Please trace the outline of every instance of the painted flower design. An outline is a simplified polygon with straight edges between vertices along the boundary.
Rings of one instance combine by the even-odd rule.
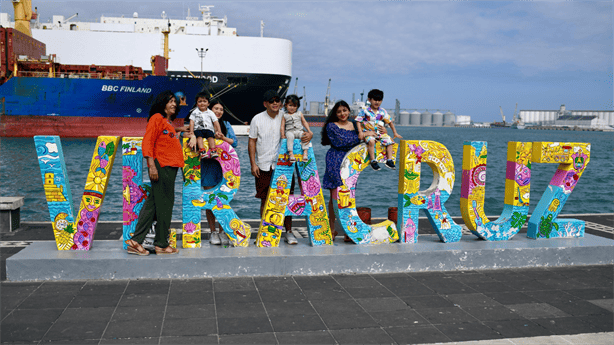
[[[320,190],[320,185],[319,180],[315,177],[313,176],[307,180],[304,184],[305,190],[305,195],[309,197],[313,197],[317,195]]]

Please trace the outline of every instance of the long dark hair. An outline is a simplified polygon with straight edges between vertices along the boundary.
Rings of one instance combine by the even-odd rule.
[[[329,123],[338,122],[339,120],[337,113],[339,107],[344,107],[350,110],[350,107],[347,102],[341,100],[336,103],[330,111],[324,124],[322,128],[321,137],[321,144],[324,146],[331,145],[331,142],[327,132],[326,128]]]
[[[166,90],[157,95],[151,108],[149,112],[148,122],[152,116],[159,113],[164,117],[168,116],[165,111],[166,106],[171,99],[175,99],[175,95],[170,90]],[[178,111],[177,109],[171,117],[171,121],[175,119],[177,115]]]
[[[226,136],[228,132],[227,133],[227,128],[225,124],[222,120],[221,117],[218,121],[221,130],[224,135]],[[209,104],[209,109],[213,110],[212,109],[215,105],[219,104],[223,106],[219,100],[217,99],[213,99],[215,100],[211,100]]]

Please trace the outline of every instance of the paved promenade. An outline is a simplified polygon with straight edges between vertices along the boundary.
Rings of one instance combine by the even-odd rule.
[[[407,343],[470,342],[481,344],[613,344],[613,265],[598,265],[490,270],[313,276],[257,277],[142,280],[97,280],[62,282],[0,282],[1,330],[0,343],[116,344],[298,344]],[[52,235],[46,224],[24,224],[24,230],[1,236],[2,278],[6,279],[4,268],[6,259],[35,240],[52,240]],[[587,232],[612,239],[613,214],[593,216],[574,216],[588,221]],[[95,239],[118,239],[121,235],[121,223],[101,223]],[[345,245],[339,236],[335,244]],[[421,233],[428,233],[428,228],[421,229]]]

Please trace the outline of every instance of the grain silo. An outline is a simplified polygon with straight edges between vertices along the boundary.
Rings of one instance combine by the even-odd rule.
[[[432,114],[426,110],[422,113],[421,114],[421,126],[431,126],[432,124]]]
[[[546,112],[544,111],[540,111],[539,113],[539,117],[537,121],[541,125],[542,123],[543,125],[546,120]]]
[[[410,115],[410,125],[413,126],[420,126],[421,124],[421,114],[417,111],[413,111]]]
[[[444,121],[444,126],[453,126],[455,123],[455,115],[449,111],[445,113],[444,116],[443,123]]]
[[[432,114],[432,126],[441,127],[443,124],[443,115],[441,112],[437,111],[436,112]]]
[[[398,123],[402,126],[408,126],[410,123],[410,113],[407,111],[401,111],[399,114],[400,122]]]
[[[614,126],[614,112],[609,112],[609,114],[608,119],[609,117],[608,124],[610,126]]]

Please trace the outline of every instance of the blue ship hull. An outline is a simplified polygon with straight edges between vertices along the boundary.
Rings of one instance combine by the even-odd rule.
[[[243,74],[242,83],[228,84],[225,79],[237,78],[238,74],[218,75],[220,80],[216,83],[196,78],[157,76],[148,76],[140,80],[86,79],[76,78],[14,77],[0,86],[0,112],[2,120],[0,127],[0,136],[26,136],[59,134],[61,125],[76,126],[84,122],[92,126],[114,126],[118,128],[122,126],[134,126],[135,130],[125,129],[121,135],[135,131],[134,135],[142,135],[141,127],[144,131],[144,122],[135,120],[146,120],[150,108],[157,94],[165,90],[180,91],[185,95],[187,105],[181,108],[178,118],[184,118],[194,103],[195,95],[202,91],[212,94],[221,93],[220,99],[227,109],[224,119],[234,124],[245,124],[256,114],[264,110],[260,96],[268,89],[278,90],[281,95],[287,90],[288,76]],[[19,127],[29,127],[29,132],[23,134]],[[97,136],[99,131],[94,128],[93,132],[85,136]],[[65,135],[82,137],[82,134],[69,134],[61,132]],[[56,128],[55,133],[50,127]]]

